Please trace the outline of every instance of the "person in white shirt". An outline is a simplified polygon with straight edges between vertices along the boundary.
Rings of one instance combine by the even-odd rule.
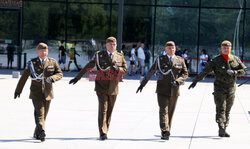
[[[205,49],[202,50],[202,55],[200,55],[200,60],[198,73],[200,73],[205,67],[208,62],[208,56]]]
[[[135,74],[136,63],[136,59],[135,50],[136,46],[134,43],[130,52],[130,56],[129,54],[130,58],[130,62],[129,71],[129,76],[133,75],[134,74]]]
[[[145,59],[144,49],[143,51],[144,47],[144,43],[141,43],[140,48],[139,46],[137,53],[138,51],[138,58],[139,66],[139,70],[141,70],[141,75],[144,75]]]
[[[184,58],[187,69],[188,70],[189,69],[189,65],[190,61],[188,55],[188,49],[185,49],[182,55],[183,59]]]

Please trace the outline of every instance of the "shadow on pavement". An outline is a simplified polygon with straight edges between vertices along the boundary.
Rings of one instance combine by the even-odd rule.
[[[49,137],[51,138],[46,138],[46,140],[54,140],[69,141],[80,140],[85,141],[83,140],[87,141],[91,140],[96,141],[102,141],[98,139],[100,138],[95,137],[93,138],[60,138],[54,137],[56,138]],[[159,142],[166,142],[164,141],[159,138],[151,139],[130,139],[122,138],[124,139],[114,138],[108,138],[107,142],[108,140],[117,141],[142,141]],[[1,143],[20,142],[33,143],[40,143],[40,140],[36,140],[32,138],[30,139],[10,139],[0,140]]]

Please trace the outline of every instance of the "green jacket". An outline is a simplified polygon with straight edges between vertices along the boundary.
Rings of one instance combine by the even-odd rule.
[[[233,55],[232,54],[227,62],[225,59],[221,56],[223,55],[218,55],[209,62],[200,74],[197,75],[193,81],[193,82],[197,82],[203,79],[205,76],[213,71],[215,75],[215,81],[218,82],[225,84],[235,84],[237,77],[240,76],[244,75],[246,72],[247,67],[245,66],[237,56]],[[231,70],[230,69],[234,71],[234,75],[229,75],[227,72],[227,70]]]

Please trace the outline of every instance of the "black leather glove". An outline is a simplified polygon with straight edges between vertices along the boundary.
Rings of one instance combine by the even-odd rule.
[[[139,90],[141,92],[143,88],[143,87],[144,86],[140,85],[137,90],[136,92],[137,94]]]
[[[14,95],[14,99],[18,98],[16,97],[20,98],[20,93],[15,92]]]
[[[197,82],[192,82],[192,83],[189,87],[188,89],[193,88],[196,86]]]
[[[78,82],[78,79],[76,78],[72,79],[69,81],[69,84],[72,84],[73,82],[73,85]]]
[[[46,77],[46,82],[50,84],[54,83],[53,82],[53,81],[49,76],[47,79]]]
[[[171,82],[171,87],[174,88],[172,87],[176,87],[180,84],[176,81],[172,81],[174,82]]]
[[[227,74],[231,75],[231,76],[235,74],[236,73],[232,70],[227,70]]]
[[[115,65],[113,65],[114,70],[119,70],[119,67]]]

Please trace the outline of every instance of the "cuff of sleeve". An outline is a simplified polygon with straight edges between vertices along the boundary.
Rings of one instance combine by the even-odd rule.
[[[56,80],[52,77],[49,77],[51,80],[53,84],[55,81]]]
[[[118,71],[122,74],[124,74],[125,73],[123,69],[124,68],[119,67]]]

